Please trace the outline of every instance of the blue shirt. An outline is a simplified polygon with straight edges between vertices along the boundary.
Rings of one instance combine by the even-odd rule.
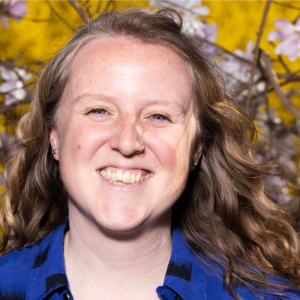
[[[33,244],[20,248],[5,255],[0,258],[0,300],[4,299],[9,300],[40,300],[44,299],[51,300],[61,300],[74,299],[70,291],[65,269],[63,247],[64,235],[69,229],[69,222],[67,217],[58,228],[53,231],[46,237]],[[163,286],[158,287],[156,291],[162,300],[180,300],[233,299],[228,292],[223,283],[222,278],[222,269],[217,265],[211,265],[214,272],[208,270],[205,266],[190,250],[183,238],[179,230],[173,229],[173,236],[172,251]],[[259,299],[271,300],[284,299],[295,299],[300,296],[300,293],[290,291],[288,296],[283,298],[276,296],[272,296],[258,293],[256,297],[244,287],[240,285],[235,285],[236,291],[239,296],[246,300]]]

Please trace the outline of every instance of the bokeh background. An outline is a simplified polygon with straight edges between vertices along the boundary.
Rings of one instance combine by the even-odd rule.
[[[151,10],[161,7],[171,7],[179,11],[186,22],[184,30],[196,40],[201,48],[215,59],[223,70],[229,93],[235,101],[245,108],[254,121],[258,131],[256,153],[256,158],[259,162],[274,161],[282,167],[286,175],[282,177],[275,174],[267,178],[265,183],[274,189],[279,202],[295,212],[299,210],[300,135],[300,1],[265,1],[261,0],[243,1],[158,0],[150,1],[66,1],[24,1],[0,0],[0,183],[0,187],[4,185],[3,167],[8,159],[13,156],[17,142],[16,131],[17,121],[29,110],[34,81],[39,72],[49,60],[68,40],[78,27],[98,16],[100,12],[123,8],[136,7]]]

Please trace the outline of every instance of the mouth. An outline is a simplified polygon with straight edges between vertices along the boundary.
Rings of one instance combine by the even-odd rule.
[[[149,172],[145,170],[122,170],[115,168],[111,167],[107,167],[99,170],[98,171],[101,176],[108,181],[114,184],[121,185],[130,185],[141,182],[147,180],[150,176],[150,172]]]

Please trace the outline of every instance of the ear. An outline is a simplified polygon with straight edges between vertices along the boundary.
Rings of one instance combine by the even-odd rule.
[[[203,150],[203,143],[200,139],[199,142],[196,143],[192,157],[190,171],[194,170],[198,164],[202,154]]]
[[[55,127],[51,129],[50,136],[50,140],[52,151],[53,156],[58,162],[59,160],[59,154],[58,141],[57,128]]]

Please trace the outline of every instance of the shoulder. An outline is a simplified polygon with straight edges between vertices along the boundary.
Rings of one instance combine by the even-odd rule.
[[[29,282],[31,271],[39,249],[39,246],[43,240],[43,238],[35,243],[17,249],[7,254],[0,257],[0,299],[17,299],[25,299],[27,288]]]
[[[267,286],[259,286],[256,284],[245,279],[253,288],[247,288],[247,285],[233,279],[230,280],[230,285],[234,293],[242,299],[253,300],[261,299],[259,300],[287,300],[300,299],[300,290],[296,286],[294,290],[272,290]],[[208,268],[207,270],[208,278],[207,276],[208,284],[208,298],[211,299],[233,300],[234,299],[230,294],[228,290],[225,282],[226,278],[226,271],[219,266],[213,263],[214,269]],[[275,278],[263,272],[258,271],[264,275],[267,281],[281,285],[291,285],[291,283],[288,279],[280,278]]]
[[[1,257],[0,258],[0,300],[4,299],[8,300],[12,299],[17,300],[32,299],[30,300],[43,299],[48,291],[56,287],[57,283],[53,281],[53,278],[57,279],[57,274],[60,279],[63,276],[64,281],[60,280],[59,285],[66,284],[65,274],[63,248],[64,234],[68,228],[68,219],[65,219],[57,228],[50,232],[47,236],[33,244],[28,245],[15,250]]]

